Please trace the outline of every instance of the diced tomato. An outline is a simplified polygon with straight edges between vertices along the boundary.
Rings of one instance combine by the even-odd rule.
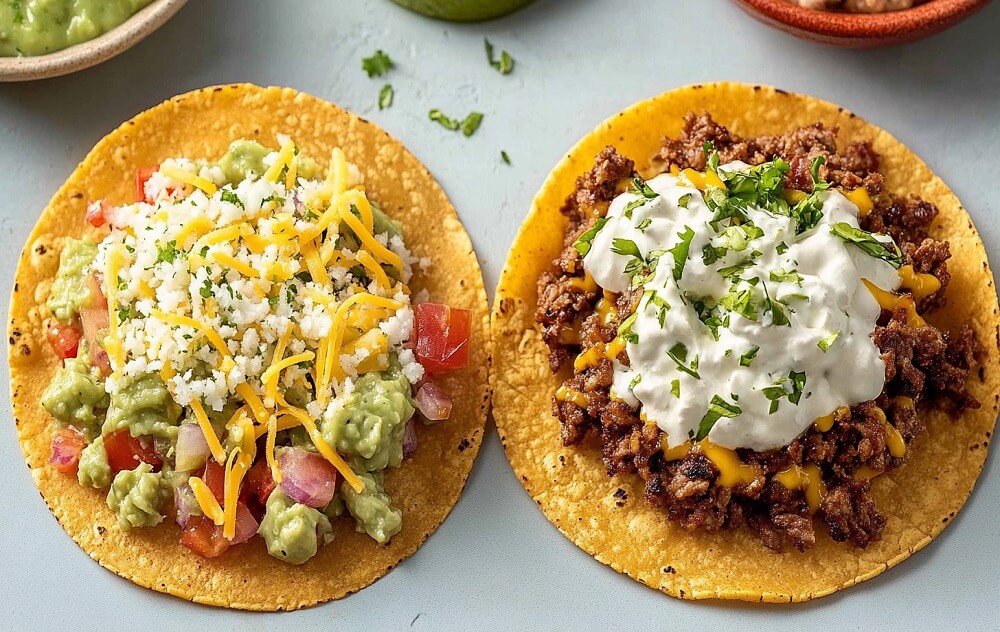
[[[82,328],[74,324],[67,325],[58,323],[50,326],[46,332],[48,341],[53,349],[60,359],[74,358],[78,355],[79,344],[82,337]]]
[[[84,338],[87,342],[92,362],[101,372],[105,376],[111,373],[110,360],[100,341],[102,333],[109,329],[109,314],[106,307],[89,307],[80,309],[80,314]]]
[[[471,324],[471,310],[457,309],[445,305],[430,303],[423,303],[416,306],[416,356],[429,374],[433,375],[464,368],[468,365]]]
[[[152,200],[147,197],[145,190],[145,184],[156,171],[158,171],[158,166],[153,167],[146,167],[137,169],[135,178],[136,194],[136,202],[143,202],[152,203]]]
[[[202,556],[208,558],[218,557],[228,549],[230,544],[223,536],[223,530],[222,526],[215,525],[211,520],[203,516],[191,517],[182,533],[181,544]]]
[[[52,440],[50,463],[60,472],[66,474],[76,474],[81,452],[87,445],[85,438],[80,432],[70,426],[58,430]]]
[[[85,218],[88,223],[95,227],[102,227],[107,221],[107,212],[112,208],[105,200],[98,200],[92,202],[88,205]]]
[[[245,476],[241,492],[241,501],[246,502],[250,499],[255,499],[261,506],[265,505],[267,500],[271,493],[277,485],[273,479],[270,468],[264,458],[261,458],[252,466]]]
[[[85,285],[88,291],[89,298],[85,307],[90,308],[100,308],[107,310],[108,304],[102,288],[102,277],[101,273],[94,271],[85,278]]]
[[[207,486],[209,487],[220,506],[224,504],[225,470],[215,459],[210,457],[201,472],[200,476]]]
[[[144,443],[138,438],[132,436],[127,429],[118,431],[109,435],[104,438],[104,446],[107,454],[108,462],[112,472],[116,474],[121,471],[135,469],[140,463],[147,463],[157,470],[162,464],[162,460],[155,450],[151,441]]]

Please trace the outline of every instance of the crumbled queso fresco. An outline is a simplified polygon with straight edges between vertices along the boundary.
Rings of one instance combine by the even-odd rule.
[[[383,368],[391,351],[395,353],[409,383],[420,381],[424,370],[404,344],[410,337],[415,321],[406,287],[414,266],[426,267],[430,261],[413,257],[398,235],[374,231],[374,240],[402,262],[402,284],[388,278],[366,249],[335,249],[338,222],[323,223],[314,203],[324,193],[323,181],[291,178],[289,189],[284,178],[247,179],[231,187],[218,166],[201,166],[187,159],[168,159],[145,183],[146,200],[105,211],[113,232],[100,243],[93,270],[105,271],[102,286],[111,310],[110,340],[109,357],[113,372],[106,382],[106,390],[113,394],[138,375],[160,373],[176,403],[187,406],[197,399],[219,412],[233,395],[245,398],[246,383],[269,409],[287,388],[306,385],[306,374],[315,371],[317,390],[305,408],[315,419],[349,393],[358,374]],[[336,308],[354,294],[365,292],[391,301],[389,309],[353,310],[354,314],[378,313],[375,334],[343,339],[338,362],[330,362],[329,381],[321,379],[322,342],[330,337]],[[278,373],[282,390],[267,389],[261,381],[275,356],[301,359]],[[325,228],[330,232],[320,246],[303,246],[300,237]],[[306,253],[326,271],[330,284],[315,282]],[[348,165],[348,190],[361,184],[361,175],[354,165]],[[364,268],[373,279],[365,285],[350,271],[355,265]],[[278,151],[265,157],[265,167],[276,163]]]

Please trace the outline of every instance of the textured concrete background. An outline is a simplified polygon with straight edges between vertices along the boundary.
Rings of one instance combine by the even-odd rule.
[[[724,0],[540,0],[515,16],[483,25],[453,25],[423,19],[383,0],[330,1],[194,0],[161,30],[121,57],[77,75],[37,83],[0,86],[0,271],[6,302],[18,253],[40,209],[94,143],[126,118],[173,95],[210,84],[244,81],[291,86],[333,101],[384,126],[424,161],[446,189],[475,241],[491,295],[511,241],[540,183],[565,150],[601,120],[639,99],[691,82],[733,80],[771,84],[838,102],[885,128],[913,148],[952,187],[973,215],[995,263],[1000,252],[996,199],[1000,46],[995,45],[1000,6],[995,5],[951,31],[916,44],[877,51],[842,51],[801,42],[762,26]],[[679,602],[622,577],[578,549],[551,527],[515,479],[491,428],[463,498],[443,526],[414,556],[369,589],[338,602],[290,614],[258,615],[201,607],[142,589],[101,569],[77,548],[48,514],[23,464],[7,406],[0,421],[0,474],[7,502],[0,524],[5,559],[0,577],[0,629],[88,629],[348,629],[352,630],[597,629],[860,629],[997,628],[1000,569],[994,517],[1000,512],[1000,468],[992,457],[968,506],[941,537],[912,559],[868,583],[817,602],[788,607]],[[387,51],[399,66],[388,78],[397,90],[394,107],[381,113],[375,104],[382,79],[367,79],[359,64],[378,47]],[[479,132],[468,140],[425,119],[432,106],[459,118],[474,109],[487,115]],[[504,78],[485,64],[483,35],[517,59],[515,72]],[[501,164],[500,150],[509,152],[513,166]]]

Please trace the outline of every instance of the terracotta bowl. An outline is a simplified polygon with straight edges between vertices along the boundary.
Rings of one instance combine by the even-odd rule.
[[[94,39],[49,54],[26,57],[0,57],[0,81],[27,81],[69,74],[95,65],[121,53],[137,43],[161,26],[185,4],[188,0],[155,0],[120,25]]]
[[[988,4],[990,0],[932,0],[909,9],[877,14],[853,14],[807,9],[782,0],[733,0],[744,10],[757,20],[800,38],[841,47],[858,48],[872,48],[914,41],[945,30],[971,15]]]

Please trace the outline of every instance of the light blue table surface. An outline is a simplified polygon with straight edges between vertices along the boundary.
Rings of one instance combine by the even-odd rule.
[[[454,25],[423,19],[383,0],[193,0],[172,21],[141,44],[108,63],[76,75],[35,83],[0,86],[0,262],[4,307],[19,251],[41,208],[92,145],[124,119],[173,95],[210,84],[244,81],[292,87],[316,94],[375,121],[405,143],[429,167],[450,195],[476,245],[491,295],[512,239],[545,175],[572,144],[604,118],[641,99],[687,83],[724,80],[766,83],[832,100],[881,125],[915,150],[954,190],[973,216],[995,263],[1000,255],[997,149],[1000,145],[1000,47],[997,43],[1000,7],[996,5],[946,33],[915,44],[876,51],[846,51],[805,43],[758,24],[724,0],[540,0],[515,16],[482,25]],[[939,538],[916,556],[864,585],[806,605],[765,607],[676,601],[618,574],[575,547],[547,522],[512,474],[492,425],[463,496],[446,522],[417,553],[376,584],[344,600],[293,613],[256,614],[203,607],[137,587],[98,567],[66,536],[39,498],[19,451],[9,408],[0,411],[0,474],[6,500],[0,523],[0,629],[199,630],[363,630],[790,629],[1000,629],[1000,540],[1000,467],[993,456],[966,508]],[[381,113],[375,104],[382,80],[366,78],[359,61],[379,47],[387,51],[399,66],[388,79],[396,88],[395,105]],[[471,139],[444,130],[426,119],[433,106],[457,117],[475,109],[486,114],[482,128]],[[506,78],[485,65],[482,37],[513,53],[518,65]],[[513,166],[500,163],[500,150],[509,152]]]

